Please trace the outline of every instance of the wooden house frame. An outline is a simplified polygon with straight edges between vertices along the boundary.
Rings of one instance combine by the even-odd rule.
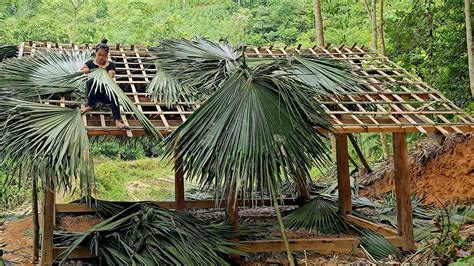
[[[263,47],[246,47],[245,54],[250,57],[278,57],[296,53],[311,54],[315,56],[327,56],[350,65],[353,73],[361,78],[363,83],[369,88],[369,92],[324,97],[319,99],[333,127],[332,132],[325,132],[335,136],[338,186],[340,209],[347,222],[374,230],[382,235],[396,246],[409,250],[414,250],[412,214],[410,198],[410,174],[406,137],[408,132],[419,132],[443,136],[449,133],[469,133],[474,131],[474,119],[465,112],[421,80],[395,64],[386,57],[381,56],[357,46],[330,46],[323,48],[302,48],[300,44],[297,48]],[[397,231],[352,215],[351,193],[349,175],[348,134],[365,132],[384,132],[393,134],[393,154],[395,174],[395,187],[397,206]],[[117,65],[115,80],[133,102],[150,120],[164,136],[168,135],[187,119],[200,104],[193,102],[182,102],[170,107],[164,103],[152,102],[144,90],[153,77],[156,71],[154,64],[146,60],[150,55],[146,47],[138,45],[111,45],[110,56]],[[56,214],[66,212],[84,213],[93,211],[85,204],[56,204],[54,191],[46,191],[44,196],[43,211],[42,263],[50,264],[62,249],[53,247],[52,239]],[[143,135],[144,131],[137,120],[132,117],[131,113],[122,112],[122,119],[131,129],[126,131],[117,129],[108,112],[94,111],[82,117],[89,136],[108,135],[126,135],[130,137]],[[290,239],[291,251],[313,250],[325,253],[340,252],[349,252],[359,244],[359,239],[352,237],[334,238]],[[175,202],[156,202],[160,206],[177,210],[183,210],[187,208],[215,208],[215,202],[210,200],[192,201],[184,201],[184,179],[182,171],[175,171]],[[65,44],[31,41],[20,44],[17,57],[25,56],[39,50],[52,49],[76,50],[89,49],[89,45]],[[283,240],[242,241],[240,249],[245,252],[272,252],[285,250]],[[70,258],[82,258],[93,256],[87,248],[75,250]],[[57,100],[50,100],[49,103],[64,106],[79,104],[62,98]],[[233,220],[237,221],[238,212],[236,208],[229,211]],[[285,203],[290,204],[295,203],[293,199],[285,199]],[[250,203],[239,200],[238,205],[242,206]],[[269,199],[258,203],[270,205]],[[318,127],[314,130],[324,131]]]

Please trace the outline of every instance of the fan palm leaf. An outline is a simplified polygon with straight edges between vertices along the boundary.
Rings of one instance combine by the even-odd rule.
[[[191,40],[161,40],[160,46],[149,49],[154,58],[155,64],[158,70],[157,74],[147,88],[148,92],[153,96],[157,96],[164,95],[161,99],[168,103],[172,103],[178,101],[181,97],[186,99],[193,95],[199,100],[207,99],[238,67],[237,61],[243,54],[242,50],[233,47],[222,42],[216,43],[203,39],[199,39],[192,41]],[[172,85],[167,87],[166,84]]]
[[[0,98],[0,163],[8,168],[10,177],[17,176],[22,177],[41,178],[47,187],[56,184],[67,191],[73,189],[75,180],[79,180],[80,188],[89,196],[95,179],[92,160],[90,156],[90,143],[79,110],[7,98]]]
[[[311,232],[315,232],[326,235],[336,234],[340,234],[347,231],[348,227],[343,218],[340,214],[337,202],[332,201],[321,197],[317,197],[299,207],[294,211],[283,218],[286,225],[291,229],[305,229]]]
[[[50,50],[37,52],[29,56],[5,60],[0,67],[0,88],[6,88],[8,93],[13,97],[28,98],[41,96],[48,97],[57,93],[62,93],[77,92],[84,88],[83,84],[84,75],[79,70],[91,56],[90,52],[86,50],[78,52]]]
[[[298,169],[308,169],[313,161],[322,162],[328,159],[321,137],[314,133],[313,126],[300,112],[294,110],[294,104],[300,104],[298,96],[278,94],[279,89],[277,85],[270,83],[266,80],[251,76],[245,71],[238,71],[231,78],[182,125],[166,140],[165,146],[169,155],[175,147],[179,152],[179,156],[183,157],[183,169],[189,178],[196,179],[205,188],[212,186],[223,188],[229,183],[250,192],[258,187],[263,191],[271,191],[270,184],[277,188],[281,187],[282,177],[294,176],[299,173]],[[308,101],[305,110],[312,108],[319,110],[316,104]],[[323,119],[317,120],[325,123]]]
[[[236,243],[231,241],[234,234],[230,226],[223,224],[209,224],[198,220],[188,214],[171,211],[149,203],[138,203],[126,208],[122,208],[120,212],[113,215],[84,233],[72,234],[63,234],[63,244],[69,245],[68,249],[62,253],[67,257],[78,245],[87,245],[109,264],[132,264],[155,265],[171,264],[184,265],[229,265],[223,258],[223,254],[242,254],[235,250]],[[105,207],[109,202],[98,202],[97,206],[107,210],[103,215],[109,213],[108,210],[120,210],[119,206],[113,202],[111,207]]]
[[[379,234],[369,230],[365,229],[359,230],[361,234],[360,241],[361,246],[377,261],[386,258],[390,255],[394,255],[398,258],[401,258],[402,256],[401,252],[386,239]]]

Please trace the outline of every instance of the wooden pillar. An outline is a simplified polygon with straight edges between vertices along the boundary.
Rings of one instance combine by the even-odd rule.
[[[295,181],[296,182],[298,193],[298,198],[301,203],[305,202],[304,201],[309,199],[310,197],[308,189],[308,184],[305,171],[301,170],[300,169],[298,177],[297,175]]]
[[[338,187],[338,191],[340,210],[343,215],[351,214],[352,210],[351,195],[350,179],[349,174],[349,160],[347,140],[347,134],[335,134],[336,146],[336,161],[337,167]]]
[[[232,225],[234,230],[238,232],[240,225],[239,226],[238,214],[238,205],[237,192],[235,186],[229,180],[226,191],[227,194],[226,199],[226,215]]]
[[[44,184],[43,195],[42,220],[42,224],[43,228],[42,232],[41,251],[41,258],[40,265],[52,265],[54,260],[53,255],[53,235],[55,219],[55,187],[52,185],[50,189]]]
[[[397,217],[398,233],[403,238],[402,248],[405,250],[415,250],[414,243],[413,228],[410,183],[410,179],[407,144],[406,143],[406,133],[393,133],[393,149],[395,176],[395,187],[397,206]]]
[[[178,152],[175,148],[174,160],[175,182],[175,203],[176,205],[175,210],[178,211],[183,211],[185,206],[184,205],[185,201],[184,196],[184,172],[182,166],[182,156],[179,156]]]

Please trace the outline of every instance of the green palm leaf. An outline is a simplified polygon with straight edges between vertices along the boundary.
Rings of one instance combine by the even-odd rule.
[[[155,64],[158,70],[157,74],[147,88],[148,92],[154,97],[164,95],[161,99],[169,103],[177,102],[181,97],[188,98],[193,95],[199,99],[206,99],[216,91],[219,87],[236,69],[238,65],[237,61],[242,55],[242,50],[235,48],[224,43],[216,43],[203,39],[198,39],[193,41],[185,40],[162,40],[159,47],[149,48],[150,52],[154,57]],[[167,88],[166,84],[170,84]]]
[[[0,140],[0,163],[8,168],[10,177],[16,176],[42,179],[44,185],[50,187],[52,181],[67,192],[73,189],[75,181],[79,179],[80,187],[88,196],[91,192],[91,188],[95,181],[92,160],[90,156],[90,145],[85,127],[78,109],[72,109],[56,106],[18,100],[10,98],[0,98],[0,125],[1,129]]]
[[[183,158],[183,168],[188,178],[197,180],[204,188],[215,186],[223,190],[229,183],[250,193],[255,190],[271,191],[271,185],[279,190],[283,178],[297,176],[302,171],[307,173],[313,162],[323,164],[328,158],[323,140],[313,129],[314,122],[327,126],[327,122],[318,115],[322,113],[316,102],[307,96],[308,89],[299,83],[282,84],[286,81],[273,76],[268,78],[267,73],[272,71],[271,67],[248,72],[244,70],[234,73],[213,96],[188,118],[165,142],[166,152],[171,155],[175,146]]]
[[[400,251],[381,235],[369,230],[364,229],[360,230],[361,235],[360,240],[362,247],[376,260],[380,260],[386,258],[390,255],[395,255],[398,259],[402,256]]]
[[[79,70],[91,56],[89,51],[74,52],[51,50],[47,51],[37,52],[32,55],[13,59],[9,59],[3,62],[0,66],[0,88],[6,88],[11,96],[23,98],[42,96],[48,97],[53,94],[58,93],[63,93],[76,92],[84,87],[81,83],[83,82],[84,76]]]
[[[109,264],[126,264],[161,265],[165,264],[188,265],[229,265],[222,255],[227,254],[242,254],[235,249],[236,243],[231,241],[234,234],[230,225],[222,224],[210,224],[198,220],[187,214],[164,209],[150,203],[138,203],[126,208],[121,209],[117,204],[97,201],[98,212],[106,214],[113,209],[119,211],[113,215],[84,233],[72,234],[68,233],[64,234],[57,232],[58,235],[63,237],[63,245],[69,245],[68,249],[63,253],[67,257],[78,245],[87,245],[97,252],[99,257],[103,258]],[[101,212],[102,208],[106,208],[106,212]],[[110,203],[113,206],[107,207]]]
[[[294,211],[283,218],[286,225],[291,229],[305,229],[311,232],[315,232],[326,235],[339,234],[347,231],[348,227],[343,218],[340,214],[337,202],[332,201],[321,197],[317,197],[299,207]]]
[[[167,73],[155,62],[157,69],[155,76],[147,87],[147,92],[150,96],[153,101],[164,102],[168,104],[176,103],[181,99],[184,101],[189,102],[192,94],[192,88],[188,88],[182,85],[176,78],[171,75]]]

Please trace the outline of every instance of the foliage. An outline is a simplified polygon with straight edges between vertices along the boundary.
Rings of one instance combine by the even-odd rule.
[[[0,138],[0,164],[6,167],[8,177],[29,178],[35,178],[42,180],[42,184],[48,187],[52,186],[53,182],[66,191],[70,191],[74,188],[75,181],[79,180],[81,189],[89,196],[95,179],[92,160],[89,153],[90,145],[85,128],[78,109],[72,109],[51,105],[17,100],[9,98],[0,98],[0,124],[2,131]]]
[[[232,226],[224,224],[210,224],[199,221],[188,214],[168,210],[149,203],[138,203],[130,207],[126,208],[114,203],[100,202],[97,205],[101,214],[105,216],[105,220],[84,233],[70,234],[63,235],[65,244],[69,246],[63,253],[67,256],[79,245],[86,245],[96,252],[99,257],[108,264],[135,264],[158,265],[169,263],[184,265],[228,265],[222,255],[227,254],[241,254],[234,248],[236,243],[231,241],[233,234]],[[107,209],[106,213],[100,209]]]
[[[377,261],[386,258],[391,255],[395,255],[397,258],[401,258],[401,254],[400,251],[381,235],[370,230],[362,229],[360,231],[361,235],[360,239],[361,245],[370,255],[372,257]]]
[[[166,62],[168,72],[182,84],[215,93],[176,130],[165,141],[166,154],[171,155],[176,148],[183,159],[183,169],[188,178],[198,181],[204,189],[213,186],[224,192],[230,186],[245,191],[272,191],[281,187],[281,178],[301,176],[306,179],[308,170],[312,163],[323,164],[328,158],[321,137],[313,132],[313,125],[328,127],[327,123],[321,115],[323,111],[314,99],[315,96],[360,89],[355,84],[355,80],[337,63],[323,59],[290,57],[276,60],[254,60],[246,59],[241,50],[239,56],[220,51],[240,51],[227,45],[198,40],[194,42],[182,41],[173,46],[164,46],[158,55]],[[188,51],[185,56],[180,51]],[[206,64],[207,68],[197,67]]]
[[[6,211],[15,209],[25,204],[26,203],[31,201],[31,192],[29,182],[21,185],[19,184],[19,180],[15,179],[11,180],[7,180],[6,173],[0,167],[0,213]]]
[[[110,159],[120,159],[126,161],[137,160],[144,157],[145,153],[144,149],[140,146],[130,145],[122,145],[119,143],[111,141],[100,143],[96,143],[92,145],[92,155],[96,155],[103,156]],[[150,153],[150,158],[154,155],[153,151],[149,151]]]
[[[340,234],[347,231],[348,227],[343,218],[339,212],[338,203],[321,197],[316,197],[303,205],[298,207],[297,209],[283,218],[286,225],[290,229],[298,229],[302,228],[307,230],[310,232],[316,232],[323,235]]]
[[[447,1],[415,1],[395,9],[395,15],[386,19],[386,33],[389,45],[389,55],[403,67],[414,72],[431,85],[441,91],[458,105],[462,107],[469,105],[470,101],[467,55],[464,20],[464,1],[449,0]],[[414,39],[413,36],[420,36]]]

